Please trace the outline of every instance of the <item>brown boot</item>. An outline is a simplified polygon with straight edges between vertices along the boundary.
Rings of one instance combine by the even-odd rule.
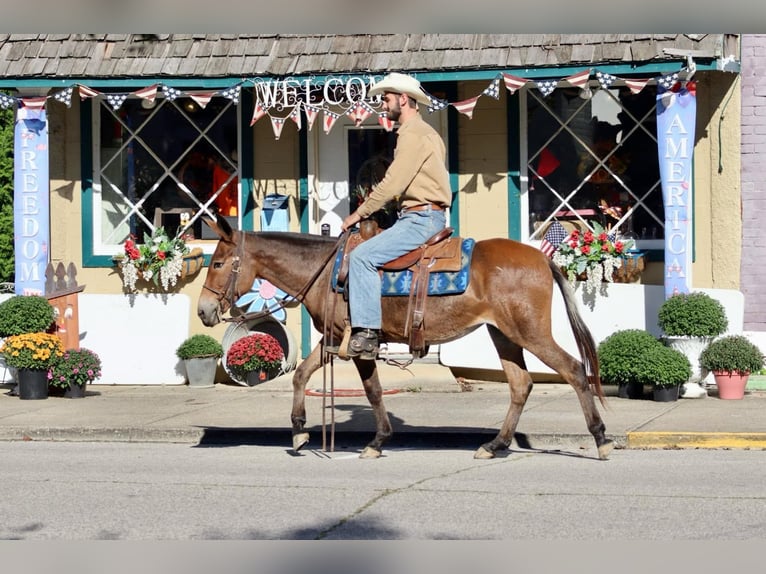
[[[371,329],[364,328],[352,333],[348,346],[348,357],[358,357],[367,360],[375,360],[378,353],[378,337],[376,331]]]

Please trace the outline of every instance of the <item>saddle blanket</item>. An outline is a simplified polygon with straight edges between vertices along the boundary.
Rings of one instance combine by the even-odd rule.
[[[429,274],[428,295],[450,295],[463,293],[468,287],[471,258],[475,242],[473,238],[464,238],[461,247],[461,266],[459,271],[449,272],[433,272]],[[383,271],[382,277],[381,296],[409,296],[413,274],[410,269],[398,271]],[[339,287],[337,280],[345,246],[342,246],[335,259],[332,278],[332,286],[335,291],[341,293],[345,291],[343,286]]]

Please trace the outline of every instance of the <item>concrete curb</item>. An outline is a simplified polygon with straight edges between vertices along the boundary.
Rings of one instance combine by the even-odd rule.
[[[766,449],[766,433],[737,433],[715,432],[627,432],[627,448],[640,449],[692,449],[697,448],[706,449]]]

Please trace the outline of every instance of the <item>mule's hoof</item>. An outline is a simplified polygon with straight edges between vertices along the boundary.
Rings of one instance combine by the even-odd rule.
[[[487,449],[482,446],[476,451],[474,455],[474,459],[491,459],[495,457],[495,453]]]
[[[300,433],[293,435],[293,449],[297,452],[309,442],[309,434],[304,432],[305,433]]]
[[[365,459],[373,459],[380,458],[381,454],[380,450],[368,446],[364,448],[364,449],[360,455],[360,458]]]
[[[614,441],[609,440],[598,447],[598,451],[599,459],[603,460],[607,460],[609,455],[614,448]]]

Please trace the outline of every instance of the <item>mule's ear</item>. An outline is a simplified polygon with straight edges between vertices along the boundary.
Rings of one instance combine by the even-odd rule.
[[[221,239],[225,241],[232,241],[232,235],[233,231],[229,223],[223,216],[219,216],[217,221],[209,217],[202,217],[202,219],[219,237]]]

